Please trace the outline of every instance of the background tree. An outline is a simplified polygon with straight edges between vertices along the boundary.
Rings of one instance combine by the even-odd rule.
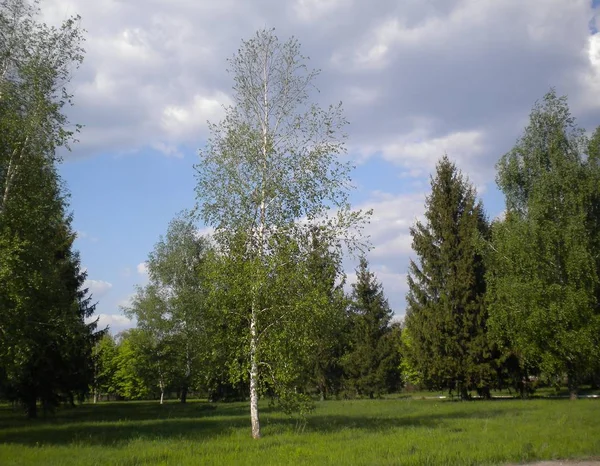
[[[92,384],[92,388],[93,402],[96,403],[105,394],[107,398],[112,395],[116,395],[116,388],[114,382],[114,378],[117,367],[116,368],[117,345],[113,336],[106,332],[96,343],[93,350],[93,360],[94,374]]]
[[[249,379],[252,435],[256,438],[260,436],[258,409],[259,392],[266,387],[261,382],[268,381],[279,394],[280,398],[294,392],[290,386],[301,369],[294,364],[307,359],[313,325],[319,310],[315,301],[327,298],[304,292],[303,271],[291,268],[289,264],[304,264],[298,257],[306,255],[310,244],[307,232],[316,225],[320,226],[322,239],[333,248],[341,246],[341,239],[356,239],[347,232],[361,220],[361,213],[351,212],[347,200],[350,167],[337,158],[344,148],[342,131],[346,123],[339,105],[324,110],[309,102],[309,92],[318,73],[308,69],[295,38],[281,43],[271,30],[261,30],[251,40],[243,41],[240,50],[229,62],[234,81],[233,94],[234,106],[227,108],[224,120],[218,125],[210,125],[211,135],[197,167],[197,194],[199,214],[204,223],[215,228],[215,238],[222,254],[228,256],[222,263],[229,273],[220,275],[227,285],[220,285],[219,291],[228,290],[231,294],[230,300],[220,296],[216,304],[225,314],[235,313],[245,326],[244,336],[237,341],[237,353],[232,360],[241,361],[239,376]],[[338,209],[335,217],[326,216],[330,208]]]
[[[50,167],[60,159],[55,149],[69,145],[74,133],[63,109],[72,103],[72,96],[67,87],[74,69],[78,67],[83,58],[82,31],[79,26],[80,17],[72,17],[63,22],[59,28],[50,27],[36,20],[39,13],[38,2],[31,3],[26,0],[1,0],[0,5],[0,83],[0,122],[3,137],[0,146],[0,214],[2,213],[24,166],[30,157],[41,158]],[[75,132],[80,125],[74,125]]]
[[[203,282],[201,269],[204,263],[204,259],[210,246],[205,238],[199,236],[192,223],[183,214],[170,223],[166,236],[161,238],[150,255],[147,263],[150,281],[148,285],[138,289],[130,307],[124,309],[127,314],[137,318],[139,328],[152,335],[156,379],[164,392],[167,383],[176,385],[182,403],[186,402],[188,390],[200,377],[199,370],[207,357],[206,353],[208,345],[206,330],[205,302],[206,286]]]
[[[420,374],[426,386],[438,389],[444,388],[456,391],[463,398],[468,397],[468,391],[477,388],[487,395],[495,373],[493,351],[487,335],[487,313],[484,302],[486,287],[484,276],[485,269],[479,240],[488,236],[488,228],[482,204],[476,200],[475,190],[465,179],[448,157],[444,156],[437,164],[435,177],[431,180],[432,193],[426,199],[425,223],[418,222],[410,229],[413,240],[412,247],[418,257],[418,262],[410,261],[408,280],[409,290],[407,297],[406,330],[409,334],[410,345],[405,347],[410,366]]]
[[[372,398],[376,395],[393,391],[398,388],[400,380],[399,367],[399,341],[393,341],[400,336],[397,332],[393,332],[390,325],[393,314],[383,293],[383,288],[369,268],[366,258],[362,256],[359,264],[356,283],[352,285],[352,292],[350,310],[350,349],[343,357],[345,378],[350,387],[360,395],[366,395]]]
[[[93,373],[91,354],[95,336],[96,323],[85,324],[95,308],[83,287],[86,275],[81,269],[78,255],[73,249],[74,234],[68,212],[67,195],[56,169],[58,147],[67,146],[73,135],[62,108],[72,102],[67,87],[71,72],[82,60],[81,36],[77,18],[69,18],[57,30],[37,21],[38,8],[22,0],[5,0],[0,2],[0,130],[2,137],[0,144],[0,316],[0,366],[4,367],[2,384],[10,395],[24,404],[30,417],[37,416],[37,401],[41,400],[45,409],[51,408],[62,399],[73,401],[76,395],[83,396],[87,390]]]
[[[505,220],[495,225],[493,238],[496,270],[489,274],[490,290],[490,325],[497,339],[517,353],[523,366],[539,363],[542,372],[549,377],[567,376],[571,397],[576,398],[577,388],[599,356],[600,319],[598,265],[598,191],[597,134],[590,144],[570,113],[566,98],[560,97],[552,90],[532,110],[529,124],[513,149],[502,157],[498,164],[497,184],[505,195],[507,210]]]
[[[311,233],[310,240],[312,244],[307,259],[307,269],[309,273],[310,286],[319,290],[319,292],[328,297],[326,311],[329,315],[322,326],[318,328],[317,340],[315,346],[312,371],[308,372],[309,376],[307,381],[308,385],[316,388],[321,400],[325,400],[329,396],[339,393],[343,385],[343,375],[342,358],[348,346],[350,329],[348,311],[349,301],[344,291],[345,275],[340,268],[341,264],[334,256],[332,257],[326,243],[319,238],[319,233],[317,229]]]

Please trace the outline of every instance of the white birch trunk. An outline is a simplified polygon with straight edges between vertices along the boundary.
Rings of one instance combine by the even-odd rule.
[[[258,242],[259,256],[261,260],[264,253],[264,240],[266,217],[266,198],[265,183],[267,175],[268,142],[269,120],[268,81],[269,74],[268,71],[268,58],[269,50],[265,49],[265,59],[263,67],[263,96],[264,112],[262,124],[262,130],[263,142],[262,146],[263,166],[260,211],[260,219],[258,235]],[[252,433],[252,437],[256,439],[261,437],[258,404],[258,357],[257,353],[258,339],[257,319],[258,305],[255,294],[253,298],[251,314],[250,329],[250,405]]]
[[[256,439],[261,437],[258,404],[258,372],[257,349],[256,309],[255,308],[255,304],[253,303],[252,313],[250,325],[250,360],[251,364],[250,373],[250,409],[251,421],[252,437]]]

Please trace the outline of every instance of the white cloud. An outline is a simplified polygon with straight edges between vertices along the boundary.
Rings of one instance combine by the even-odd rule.
[[[126,297],[118,301],[117,306],[119,309],[131,307],[133,299],[135,297],[135,293],[131,293]]]
[[[371,269],[382,284],[390,305],[397,315],[403,314],[405,308],[406,276],[408,260],[412,253],[411,245],[412,241],[409,229],[418,219],[422,219],[424,208],[425,193],[417,194],[394,194],[377,191],[371,194],[370,199],[356,206],[360,209],[373,209],[373,215],[370,223],[364,228],[364,233],[369,236],[373,248],[367,255]],[[347,290],[350,290],[350,285],[355,282],[356,276],[354,271],[358,264],[356,259],[347,261],[344,265],[347,273]]]
[[[147,262],[141,262],[143,263],[139,263],[136,268],[139,275],[148,275],[148,267]]]
[[[446,3],[451,6],[445,8],[438,2],[428,2],[419,8],[414,6],[397,10],[375,23],[359,41],[361,46],[353,49],[349,45],[347,55],[335,55],[335,62],[339,65],[347,68],[349,64],[357,71],[373,70],[384,68],[390,64],[400,50],[420,49],[424,52],[433,52],[445,51],[460,55],[482,50],[495,42],[518,40],[528,41],[532,47],[546,47],[554,43],[558,44],[567,40],[575,22],[581,19],[582,15],[590,12],[589,2],[585,0],[574,0],[566,3],[562,0],[546,0],[542,8],[533,2],[527,3],[520,0],[506,0],[499,2],[492,0],[463,0]],[[454,46],[461,45],[460,49]]]
[[[452,160],[456,162],[459,168],[467,172],[473,180],[483,183],[489,179],[493,167],[479,165],[476,160],[486,151],[485,135],[482,131],[478,130],[451,133],[437,137],[430,137],[431,132],[426,128],[432,124],[423,123],[419,129],[389,141],[381,141],[379,145],[356,146],[352,148],[359,154],[359,158],[363,161],[376,155],[381,157],[385,160],[404,168],[401,177],[418,177],[425,173],[432,172],[438,160],[445,154]]]
[[[590,66],[581,73],[580,81],[584,90],[578,101],[578,105],[583,109],[588,110],[593,110],[600,107],[600,34],[598,33],[589,38],[585,52],[588,58]]]
[[[95,315],[86,320],[89,322],[98,319],[98,328],[103,329],[108,326],[111,333],[115,334],[127,329],[135,326],[135,321],[121,314],[110,314],[100,313],[102,314]]]
[[[95,299],[99,298],[107,294],[113,286],[112,284],[106,281],[100,280],[94,280],[86,279],[83,285],[83,288],[87,288],[90,294],[92,294]]]
[[[302,52],[311,57],[310,65],[324,70],[317,83],[326,102],[344,100],[351,123],[351,143],[389,153],[436,153],[446,146],[449,157],[460,158],[463,154],[454,153],[474,141],[478,167],[491,167],[507,141],[514,142],[516,126],[503,123],[525,117],[533,101],[554,85],[589,112],[600,112],[597,65],[598,39],[589,37],[588,24],[593,15],[589,0],[547,0],[542,4],[517,0],[407,0],[400,5],[392,0],[377,0],[376,5],[352,0],[298,0],[287,2],[224,0],[217,2],[206,0],[131,0],[123,3],[112,0],[47,0],[43,3],[45,18],[54,25],[70,14],[80,13],[87,31],[86,58],[73,83],[76,102],[72,119],[86,125],[75,152],[113,151],[123,153],[149,146],[169,156],[182,157],[181,146],[201,146],[206,136],[206,119],[216,121],[222,117],[222,105],[230,104],[232,77],[225,72],[226,58],[236,51],[242,38],[248,38],[258,28],[276,25],[281,39],[295,33],[303,44]],[[424,163],[418,157],[412,165]],[[423,122],[435,121],[434,128]]]
[[[191,102],[179,105],[173,104],[165,106],[162,113],[162,127],[170,138],[175,139],[185,139],[190,136],[197,134],[206,126],[206,121],[219,121],[224,115],[224,106],[229,105],[232,101],[227,95],[221,92],[218,92],[210,96],[196,95],[192,97]]]
[[[370,222],[365,228],[364,233],[369,236],[374,248],[368,255],[375,259],[384,259],[392,260],[406,257],[411,251],[411,241],[409,229],[414,222],[421,217],[424,209],[425,193],[396,195],[387,193],[375,192],[369,200],[356,207],[362,209],[372,209],[373,213]]]
[[[300,20],[307,22],[311,22],[336,13],[340,8],[351,6],[351,0],[296,0],[294,6],[294,11]]]

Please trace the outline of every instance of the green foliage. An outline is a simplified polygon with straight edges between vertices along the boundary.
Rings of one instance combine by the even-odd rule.
[[[206,385],[206,374],[202,374],[201,369],[208,358],[208,350],[205,295],[206,287],[202,277],[205,258],[210,248],[208,241],[198,235],[192,223],[182,215],[170,223],[166,236],[160,238],[148,260],[149,284],[139,288],[130,306],[124,309],[127,314],[137,318],[139,328],[144,330],[152,341],[148,343],[147,350],[153,355],[147,360],[151,365],[146,369],[153,374],[153,378],[163,391],[168,386],[175,386],[181,393],[181,401],[185,403],[188,390],[199,383]]]
[[[152,368],[149,360],[151,356],[147,349],[148,341],[148,335],[142,330],[136,329],[132,329],[122,333],[117,348],[117,352],[114,362],[116,369],[113,376],[113,382],[119,396],[129,400],[143,399],[149,396],[151,384],[149,377]]]
[[[494,225],[492,255],[493,267],[488,276],[490,291],[490,327],[498,341],[517,355],[523,367],[539,366],[547,377],[557,377],[566,374],[573,392],[600,357],[599,252],[599,215],[598,204],[600,190],[598,156],[598,132],[589,143],[571,115],[565,97],[559,97],[551,90],[532,110],[529,124],[513,149],[502,157],[498,165],[497,183],[506,197],[507,210],[505,220]]]
[[[211,299],[220,347],[227,349],[227,366],[233,382],[249,379],[252,429],[253,436],[260,437],[257,400],[259,391],[273,390],[279,393],[297,393],[293,388],[311,365],[312,355],[319,339],[317,330],[329,316],[330,292],[312,287],[307,262],[311,244],[311,233],[316,231],[338,261],[344,244],[353,247],[360,243],[355,227],[362,225],[364,214],[350,211],[348,195],[350,165],[340,161],[339,154],[344,153],[344,128],[346,124],[340,104],[324,109],[310,102],[310,91],[318,72],[309,70],[295,38],[281,43],[272,30],[260,30],[252,39],[245,41],[229,63],[234,82],[232,107],[228,107],[223,122],[210,125],[210,136],[196,168],[198,213],[206,225],[214,227],[219,256],[213,267]],[[336,215],[328,215],[332,208],[338,209]],[[234,327],[232,333],[221,330]]]
[[[390,325],[391,319],[393,314],[384,295],[382,287],[368,267],[368,261],[362,256],[357,271],[357,281],[352,286],[352,303],[350,307],[350,323],[351,327],[349,351],[343,356],[343,364],[346,382],[357,394],[372,397],[391,392],[399,387],[399,328],[393,331]]]
[[[83,287],[86,275],[80,268],[79,256],[72,248],[75,237],[68,213],[67,194],[56,171],[57,149],[68,144],[73,136],[62,108],[72,102],[66,87],[71,72],[82,60],[81,33],[76,18],[67,19],[57,30],[37,21],[37,7],[22,0],[2,0],[0,4],[0,130],[2,137],[0,144],[0,316],[0,388],[7,397],[21,401],[26,407],[29,416],[36,417],[37,400],[41,400],[45,410],[50,409],[62,399],[73,401],[75,396],[84,397],[93,376],[91,354],[95,339],[96,323],[85,323],[95,308]]]
[[[117,394],[117,388],[115,384],[115,373],[117,369],[117,361],[118,349],[114,338],[109,333],[105,333],[96,343],[93,350],[94,377],[92,384],[92,389],[95,401],[103,395],[111,396]]]
[[[487,335],[487,313],[484,303],[486,288],[484,277],[485,271],[480,242],[488,236],[488,227],[482,205],[477,202],[475,190],[446,156],[437,165],[436,174],[431,181],[432,192],[426,199],[426,223],[417,222],[411,229],[413,240],[412,246],[418,257],[418,263],[411,260],[408,279],[409,291],[407,297],[406,330],[411,336],[405,348],[409,366],[428,387],[455,390],[462,397],[468,396],[468,390],[476,389],[488,391],[495,374],[495,355]]]

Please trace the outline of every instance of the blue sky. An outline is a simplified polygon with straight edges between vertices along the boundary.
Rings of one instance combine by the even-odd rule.
[[[194,205],[194,163],[207,135],[206,120],[218,121],[230,100],[231,78],[225,73],[226,59],[236,51],[240,41],[264,25],[275,27],[280,38],[296,35],[313,66],[323,70],[316,82],[321,91],[314,99],[324,104],[342,101],[349,121],[348,155],[355,161],[353,205],[374,208],[374,218],[368,230],[375,248],[368,256],[398,316],[404,313],[405,274],[411,252],[408,228],[422,213],[430,175],[438,158],[447,153],[478,188],[491,218],[503,211],[502,198],[494,186],[494,164],[510,148],[526,123],[530,107],[552,86],[569,97],[572,111],[587,130],[600,123],[600,39],[595,33],[597,0],[530,0],[456,0],[406,1],[310,0],[279,1],[135,0],[120,2],[113,0],[44,0],[42,13],[51,24],[79,12],[87,32],[86,61],[71,81],[76,104],[71,111],[72,120],[85,125],[78,143],[59,168],[70,190],[75,229],[80,233],[77,242],[102,321],[116,332],[133,324],[119,312],[139,284],[145,283],[144,260],[175,214]],[[353,263],[347,264],[351,281]]]

